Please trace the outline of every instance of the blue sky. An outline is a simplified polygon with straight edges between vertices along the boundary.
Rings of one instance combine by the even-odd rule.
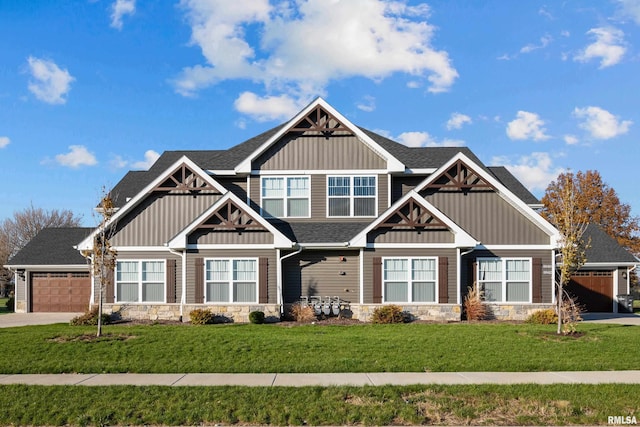
[[[91,213],[104,187],[114,186],[129,169],[146,169],[163,150],[225,149],[287,120],[317,96],[321,96],[353,122],[411,146],[467,145],[488,165],[506,165],[537,197],[560,172],[597,170],[635,215],[640,215],[640,195],[635,174],[640,147],[640,0],[494,1],[267,0],[101,1],[40,1],[0,0],[0,156],[3,180],[0,189],[0,221],[29,206],[70,209],[83,217],[84,225],[94,225],[98,219]]]

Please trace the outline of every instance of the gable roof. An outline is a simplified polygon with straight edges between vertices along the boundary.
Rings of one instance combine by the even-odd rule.
[[[73,247],[76,245],[90,234],[93,228],[75,227],[63,227],[59,228],[46,228],[42,230],[32,239],[13,257],[9,261],[7,265],[12,267],[37,266],[87,265],[86,259]]]
[[[240,163],[235,167],[235,171],[241,173],[250,173],[252,168],[252,162],[256,159],[290,130],[291,130],[314,110],[321,108],[336,119],[342,126],[351,130],[360,141],[366,145],[384,159],[387,163],[387,170],[391,172],[405,172],[405,165],[358,127],[351,123],[349,120],[336,110],[323,99],[318,97],[283,126],[281,127],[263,143],[253,151]]]
[[[516,196],[529,205],[536,206],[542,206],[541,202],[505,167],[503,166],[489,166],[488,169],[501,183],[516,195]]]
[[[586,228],[583,237],[583,241],[590,242],[590,246],[585,250],[586,260],[585,266],[593,266],[599,264],[634,265],[640,264],[640,261],[623,247],[613,238],[606,233],[602,228],[595,224],[589,224]]]

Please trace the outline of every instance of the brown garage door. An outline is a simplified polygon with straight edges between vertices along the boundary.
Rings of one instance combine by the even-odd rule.
[[[579,302],[587,312],[612,312],[613,308],[613,272],[609,271],[581,271],[573,275],[567,290],[573,295],[576,296]]]
[[[65,272],[57,273],[32,273],[32,286],[31,311],[36,312],[81,312],[86,310],[90,299],[91,289],[89,273],[77,272],[73,273],[69,272]]]

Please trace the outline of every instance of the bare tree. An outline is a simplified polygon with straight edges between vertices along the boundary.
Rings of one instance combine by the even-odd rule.
[[[111,245],[110,241],[115,227],[110,223],[115,211],[115,207],[111,196],[103,188],[103,195],[98,209],[101,219],[98,227],[98,231],[95,235],[93,243],[92,260],[93,275],[98,284],[98,320],[97,337],[102,336],[103,303],[106,287],[112,285],[114,271],[116,263],[117,252]]]
[[[575,310],[567,310],[567,306],[572,306],[571,298],[566,294],[565,289],[574,273],[586,262],[585,252],[590,242],[584,242],[583,235],[589,221],[581,212],[581,208],[578,202],[578,189],[569,177],[559,177],[564,181],[556,194],[555,203],[546,207],[547,218],[556,226],[560,233],[560,239],[558,271],[556,278],[556,299],[558,319],[557,334],[575,330],[575,320],[571,314]],[[568,330],[565,325],[568,325]]]
[[[12,218],[7,218],[0,222],[0,290],[2,290],[12,281],[12,273],[3,267],[10,259],[44,228],[57,227],[77,227],[81,225],[82,216],[76,216],[71,210],[47,210],[31,205],[22,211],[15,212]]]

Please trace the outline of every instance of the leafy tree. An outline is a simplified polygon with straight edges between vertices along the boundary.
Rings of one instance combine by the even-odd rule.
[[[12,281],[12,273],[3,267],[10,259],[44,228],[53,227],[76,227],[80,226],[81,220],[81,216],[76,216],[72,211],[64,209],[60,210],[55,209],[51,210],[47,210],[40,208],[36,208],[32,205],[22,211],[15,212],[12,218],[3,219],[0,223],[0,290],[5,288]]]
[[[557,226],[561,220],[558,207],[563,204],[564,190],[568,187],[573,188],[573,197],[575,208],[573,214],[579,222],[597,224],[610,236],[617,240],[619,244],[635,255],[640,255],[640,238],[637,234],[640,230],[639,218],[631,215],[631,207],[627,204],[621,203],[615,191],[604,182],[598,171],[579,172],[575,174],[571,172],[559,175],[557,179],[548,186],[542,201],[544,207],[541,213],[546,219]]]

